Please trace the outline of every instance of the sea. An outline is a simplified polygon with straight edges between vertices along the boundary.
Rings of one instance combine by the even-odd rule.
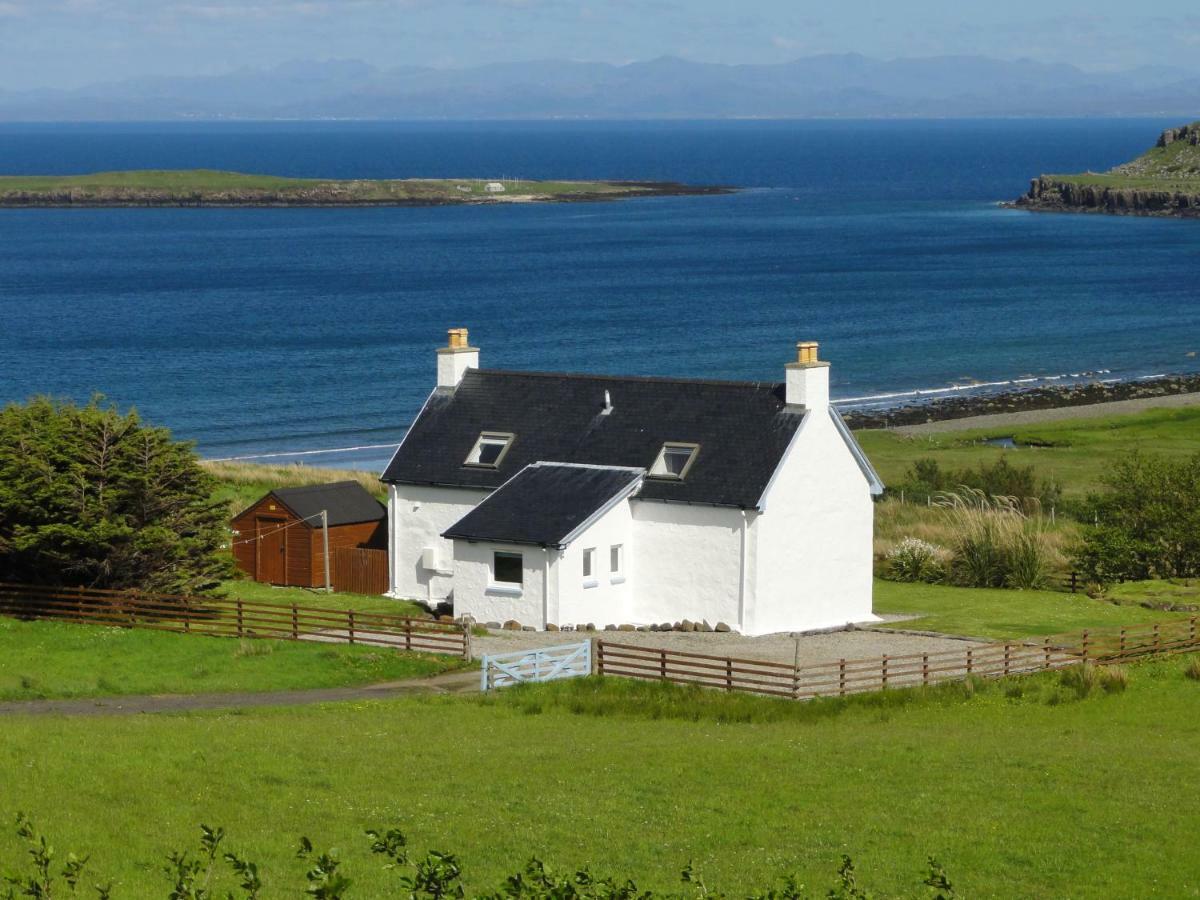
[[[1200,221],[1031,213],[1001,208],[1040,173],[1104,170],[1141,153],[1171,121],[1152,119],[1065,120],[541,122],[325,122],[0,125],[0,173],[61,174],[137,168],[207,168],[295,176],[349,178],[457,177],[668,180],[734,186],[737,193],[606,202],[421,208],[0,210],[0,404],[41,394],[84,400],[97,394],[195,443],[202,456],[378,470],[384,465],[434,383],[435,353],[449,327],[467,327],[486,367],[779,381],[799,339],[817,340],[831,365],[833,395],[848,407],[1075,380],[1133,379],[1200,368]]]

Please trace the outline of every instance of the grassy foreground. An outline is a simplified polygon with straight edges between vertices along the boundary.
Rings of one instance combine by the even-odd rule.
[[[199,822],[229,828],[229,845],[258,862],[268,882],[264,897],[281,897],[279,872],[292,884],[305,864],[293,858],[298,835],[340,848],[355,897],[391,896],[396,884],[368,854],[361,829],[384,824],[402,827],[414,845],[458,853],[471,889],[491,888],[535,853],[556,867],[580,866],[636,879],[642,889],[679,890],[678,872],[690,859],[709,884],[734,895],[794,870],[821,897],[843,852],[854,856],[861,880],[882,896],[910,896],[930,852],[942,860],[963,897],[1194,897],[1200,889],[1192,843],[1200,818],[1186,791],[1199,777],[1200,683],[1183,677],[1184,660],[1175,659],[1132,667],[1127,691],[1077,699],[1050,675],[977,690],[941,689],[915,701],[895,693],[865,702],[808,707],[824,714],[788,715],[801,704],[716,695],[688,721],[663,712],[681,704],[597,683],[548,685],[491,700],[435,697],[311,708],[127,718],[6,718],[0,736],[6,807],[31,813],[59,848],[92,853],[94,877],[116,879],[118,897],[165,896],[160,866],[167,851],[194,844]],[[17,862],[20,846],[7,830],[0,832],[0,862]],[[721,713],[726,699],[738,706],[741,725]]]
[[[215,638],[44,621],[22,621],[0,617],[0,701],[142,694],[187,694],[204,692],[267,691],[348,686],[420,677],[459,667],[463,662],[450,656],[401,653],[380,648],[300,642]]]

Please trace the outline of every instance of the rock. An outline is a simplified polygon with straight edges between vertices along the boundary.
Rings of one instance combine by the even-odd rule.
[[[484,627],[491,630],[500,630],[504,626],[499,622],[494,621],[490,621],[485,623]]]
[[[604,631],[617,631],[617,626],[612,624],[608,624],[604,626]]]
[[[712,626],[705,620],[697,624],[695,628],[696,631],[708,633],[712,632],[713,630]]]
[[[520,627],[523,632],[534,632],[538,630],[535,627],[530,625],[525,625]]]
[[[448,623],[452,623],[455,621],[453,616],[449,615],[441,615],[437,617],[439,622]]]
[[[575,631],[575,626],[571,625],[561,625],[559,630],[563,632],[571,632]]]
[[[616,630],[624,632],[636,631],[636,627],[631,624],[622,624],[618,626]]]
[[[661,630],[659,625],[657,624],[651,624],[647,629],[652,632],[657,632]]]
[[[650,626],[638,626],[636,630],[639,632],[648,632],[652,630]]]
[[[544,629],[548,632],[557,632],[561,630],[558,625],[551,623],[547,623]]]
[[[594,623],[588,622],[585,627],[586,631],[592,632],[596,631],[596,627]]]
[[[521,630],[521,623],[514,620],[508,620],[502,625],[503,629],[508,630]]]
[[[693,632],[695,629],[695,625],[689,620],[685,619],[679,624],[678,630],[685,632]]]
[[[714,629],[716,632],[723,633],[730,633],[732,630],[728,624],[724,622],[718,622]]]
[[[670,622],[666,622],[659,625],[659,630],[664,632],[668,632],[673,630],[673,626]]]

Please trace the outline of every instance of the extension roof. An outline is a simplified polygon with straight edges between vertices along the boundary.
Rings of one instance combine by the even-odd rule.
[[[322,510],[327,510],[329,527],[383,520],[386,515],[386,508],[355,480],[332,483],[292,488],[276,488],[270,493],[302,519],[310,519],[307,523],[310,527],[320,527],[319,516]]]
[[[526,467],[489,496],[442,535],[447,538],[562,547],[614,504],[633,492],[646,472],[640,469],[539,462]]]
[[[805,409],[784,404],[784,385],[778,383],[732,382],[468,369],[457,389],[435,388],[382,476],[383,482],[495,489],[527,466],[540,460],[651,469],[665,442],[691,443],[700,448],[684,480],[646,478],[639,498],[755,509],[803,418]],[[463,465],[483,431],[510,433],[515,437],[496,469]],[[611,398],[612,410],[605,412],[605,393]]]

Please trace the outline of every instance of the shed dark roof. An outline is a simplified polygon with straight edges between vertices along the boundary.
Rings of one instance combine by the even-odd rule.
[[[645,471],[638,469],[618,468],[539,462],[525,468],[484,500],[443,534],[447,538],[556,546],[561,546],[568,536],[609,503],[632,490]]]
[[[699,452],[684,481],[646,479],[640,498],[753,508],[759,500],[802,419],[804,410],[785,405],[783,384],[519,372],[470,369],[456,390],[435,389],[381,478],[384,482],[456,486],[485,489],[498,487],[529,464],[541,460],[651,469],[665,441],[699,444]],[[497,469],[463,466],[482,431],[510,432],[516,436]],[[613,404],[610,414],[603,413],[606,390]]]
[[[271,492],[275,497],[301,518],[318,517],[322,510],[327,510],[329,527],[376,521],[386,518],[386,508],[355,480],[301,487],[276,489]],[[306,523],[311,527],[319,527],[321,521],[317,518]]]

